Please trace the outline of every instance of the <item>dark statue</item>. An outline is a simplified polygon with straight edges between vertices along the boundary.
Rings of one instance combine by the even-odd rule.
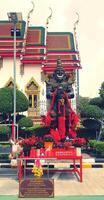
[[[47,87],[46,93],[48,109],[48,111],[47,115],[45,119],[46,120],[46,124],[53,130],[53,129],[58,131],[60,138],[60,140],[64,139],[67,136],[73,137],[72,135],[76,136],[75,132],[76,131],[71,128],[73,128],[72,123],[71,124],[73,118],[72,115],[72,113],[74,117],[75,112],[72,110],[71,105],[69,99],[75,98],[74,97],[74,92],[72,87],[72,83],[69,78],[62,66],[61,61],[59,58],[57,61],[57,66],[55,70],[51,76],[50,77],[48,81],[46,81],[46,89]]]
[[[64,92],[65,92],[69,95],[68,96],[69,99],[74,98],[74,94],[72,86],[73,85],[69,82],[68,78],[69,78],[62,66],[61,61],[59,58],[57,61],[57,66],[54,72],[50,78],[49,81],[46,81],[47,87],[47,91],[46,96],[47,94],[47,99],[51,99],[52,97],[53,92],[57,89],[57,94],[59,98],[62,98],[64,96],[63,93]]]

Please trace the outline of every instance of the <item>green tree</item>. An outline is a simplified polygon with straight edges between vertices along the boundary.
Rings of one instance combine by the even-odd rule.
[[[94,105],[88,105],[84,107],[81,113],[81,117],[84,118],[88,118],[101,119],[103,115],[103,112],[98,106]]]
[[[13,103],[14,101],[13,88],[10,88],[6,87],[4,88],[0,88],[0,113],[4,113],[2,114],[9,113],[9,114],[13,113]],[[16,90],[16,111],[18,112],[22,112],[27,110],[28,108],[28,101],[27,97],[21,92],[22,91]]]
[[[90,98],[86,97],[79,96],[77,103],[77,110],[79,114],[80,112],[80,114],[84,112],[82,111],[86,109],[84,108],[89,105],[89,102]]]
[[[100,96],[103,100],[104,102],[104,81],[101,85],[101,87],[99,91]]]
[[[31,127],[33,126],[33,121],[28,117],[25,117],[21,118],[18,122],[19,127],[21,128],[26,127],[24,128]]]
[[[102,98],[100,97],[97,97],[90,99],[89,104],[91,105],[95,105],[101,108],[104,108],[104,102]]]
[[[9,126],[1,125],[0,128],[0,141],[5,141],[9,140],[11,132],[11,128]]]

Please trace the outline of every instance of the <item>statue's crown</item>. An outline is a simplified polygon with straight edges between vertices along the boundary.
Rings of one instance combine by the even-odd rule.
[[[63,69],[61,59],[59,59],[61,58],[57,59],[57,70],[58,68],[61,69],[59,68]]]

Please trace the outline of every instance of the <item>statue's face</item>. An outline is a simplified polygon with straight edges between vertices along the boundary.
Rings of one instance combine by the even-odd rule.
[[[55,79],[58,81],[62,81],[63,80],[65,75],[65,71],[62,69],[57,69],[55,72]]]

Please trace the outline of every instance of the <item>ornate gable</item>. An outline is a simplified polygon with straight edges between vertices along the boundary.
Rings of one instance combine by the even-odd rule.
[[[37,92],[35,91],[39,92],[40,88],[38,83],[37,83],[33,77],[32,77],[28,83],[27,83],[25,91],[28,92],[32,91],[33,92]]]
[[[5,85],[5,87],[13,87],[14,85],[14,81],[12,77],[11,76]],[[17,89],[17,84],[16,87]]]

